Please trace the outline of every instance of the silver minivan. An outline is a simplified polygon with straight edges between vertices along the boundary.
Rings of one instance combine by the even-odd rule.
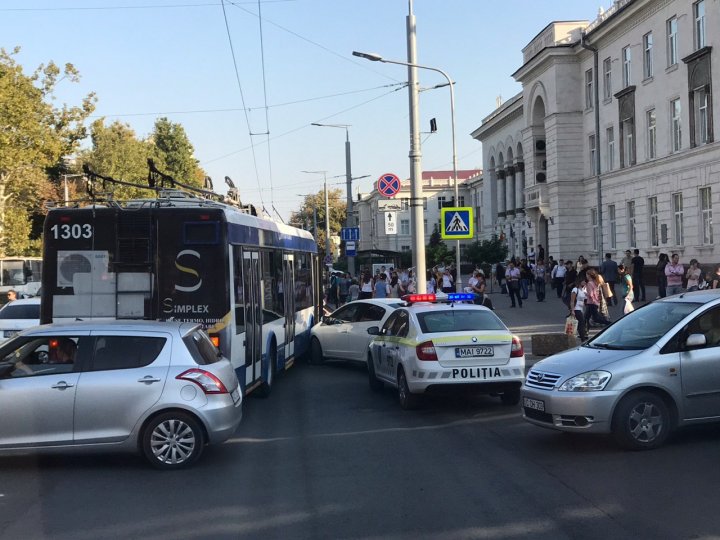
[[[25,450],[74,449],[130,450],[142,453],[153,466],[166,469],[184,468],[197,460],[206,444],[224,442],[234,433],[242,417],[242,395],[236,374],[229,360],[223,357],[200,326],[192,323],[140,321],[111,321],[43,325],[25,331],[0,346],[0,452]]]
[[[720,289],[682,294],[655,301],[625,316],[579,347],[550,357],[535,364],[528,374],[522,389],[522,402],[524,418],[535,425],[570,432],[612,433],[622,446],[631,449],[651,449],[662,444],[675,427],[720,420]]]

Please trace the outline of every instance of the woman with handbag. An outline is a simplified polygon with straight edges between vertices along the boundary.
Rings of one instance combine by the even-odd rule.
[[[570,303],[571,309],[569,315],[574,317],[578,322],[578,335],[582,342],[588,339],[588,331],[587,322],[584,315],[585,303],[587,298],[586,287],[586,283],[584,279],[578,279],[575,284],[575,287],[572,289],[570,297]]]

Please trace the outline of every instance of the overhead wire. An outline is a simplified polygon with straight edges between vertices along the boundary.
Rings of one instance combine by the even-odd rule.
[[[102,10],[122,10],[145,9],[180,8],[189,7],[214,7],[220,5],[217,1],[210,3],[194,3],[172,4],[139,5],[133,6],[71,6],[49,7],[21,8],[0,8],[1,12],[28,12],[51,11],[79,11]],[[268,3],[291,2],[296,0],[263,0],[264,3]],[[245,4],[251,4],[254,0],[249,0],[244,2],[238,2]]]
[[[315,122],[321,122],[343,114],[349,111],[360,107],[396,92],[407,86],[407,83],[403,83],[399,88],[395,88],[387,92],[360,103],[319,119]],[[248,146],[208,160],[204,160],[200,165],[204,165],[218,161],[252,148]],[[304,124],[304,125],[294,128],[275,136],[271,137],[271,140],[275,140],[309,127],[311,124]]]
[[[250,147],[252,151],[253,161],[257,183],[259,188],[261,187],[257,160],[250,121],[239,74],[236,58],[225,7],[225,0],[221,0],[222,11],[231,52],[234,69],[243,107],[250,140]],[[259,195],[263,209],[265,204],[262,195],[262,190],[260,190]]]
[[[90,118],[113,117],[155,116],[160,115],[177,115],[181,114],[214,113],[239,112],[247,110],[249,112],[255,111],[254,106],[247,109],[241,108],[196,109],[190,110],[168,111],[143,112],[137,113],[123,113],[95,115],[88,116]],[[362,93],[385,88],[408,84],[407,83],[394,83],[363,89],[337,93],[280,103],[267,105],[270,108],[282,107],[337,97]]]
[[[361,68],[372,72],[378,75],[398,83],[403,81],[390,76],[383,72],[372,68],[370,63],[366,62],[360,62],[354,60],[346,54],[338,53],[292,30],[266,18],[264,21],[308,43],[323,50],[328,53]],[[253,16],[257,17],[259,15],[239,5],[238,0],[223,0],[239,9]]]
[[[261,8],[261,0],[257,0],[258,12],[258,17],[260,44],[261,64],[263,90],[264,106],[266,125],[266,136],[268,167],[268,176],[270,188],[270,204],[275,211],[274,202],[273,177],[272,166],[272,159],[270,139],[270,126],[267,95],[267,83],[265,59],[263,27],[262,22],[263,20]]]

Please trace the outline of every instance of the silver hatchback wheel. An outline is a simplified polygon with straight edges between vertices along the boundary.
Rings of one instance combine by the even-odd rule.
[[[195,419],[185,413],[167,413],[159,416],[152,420],[145,430],[143,441],[143,450],[146,457],[154,466],[167,469],[181,468],[189,465],[197,459],[202,451],[204,444],[203,432]]]

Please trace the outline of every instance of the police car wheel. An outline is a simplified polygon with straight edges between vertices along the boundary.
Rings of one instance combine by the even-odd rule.
[[[518,405],[520,401],[520,388],[513,388],[515,389],[510,389],[503,392],[500,396],[502,404],[510,406]]]
[[[372,391],[377,392],[381,391],[384,386],[383,382],[378,379],[375,372],[373,360],[371,353],[368,353],[367,364],[369,380],[369,385]]]
[[[311,342],[311,354],[310,356],[312,364],[321,364],[324,362],[324,358],[323,354],[322,347],[318,339],[314,337]]]
[[[406,376],[402,367],[399,368],[397,384],[398,388],[398,394],[401,407],[405,410],[412,410],[417,408],[420,403],[420,396],[411,393],[408,386]]]

